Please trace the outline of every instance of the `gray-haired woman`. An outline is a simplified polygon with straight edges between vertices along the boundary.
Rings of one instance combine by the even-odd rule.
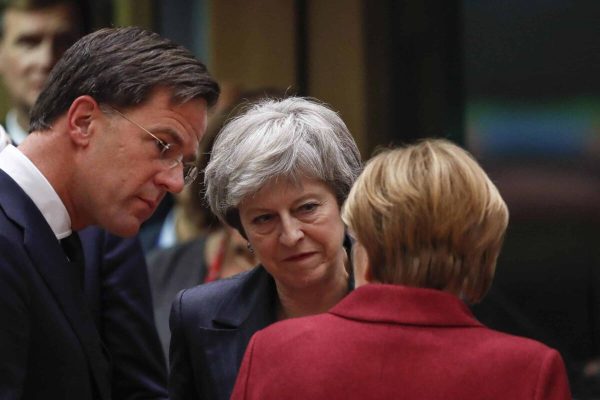
[[[279,320],[324,312],[333,306],[353,288],[345,239],[345,228],[340,216],[340,208],[361,169],[360,153],[346,126],[336,113],[318,102],[302,98],[292,97],[282,100],[264,100],[257,103],[225,126],[217,139],[205,174],[206,196],[213,212],[226,223],[238,229],[247,240],[260,263],[258,267],[229,279],[214,282],[183,291],[177,296],[171,312],[170,393],[172,400],[192,398],[228,399],[247,344],[253,333]]]

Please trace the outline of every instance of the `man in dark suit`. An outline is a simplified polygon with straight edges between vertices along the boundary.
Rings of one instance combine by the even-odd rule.
[[[84,229],[80,233],[85,261],[84,288],[85,298],[92,314],[98,332],[110,355],[112,363],[111,374],[111,393],[113,399],[164,399],[168,398],[167,389],[165,361],[159,350],[159,340],[155,329],[145,259],[139,241],[135,238],[122,238],[112,235],[97,227],[92,226]],[[10,143],[9,137],[0,125],[0,151]]]
[[[197,146],[206,128],[206,110],[218,97],[218,86],[208,74],[205,67],[186,50],[152,33],[136,28],[104,29],[84,37],[68,50],[53,70],[31,113],[31,132],[18,148],[10,145],[0,153],[0,323],[0,398],[47,399],[107,399],[111,396],[109,357],[97,329],[117,329],[130,316],[126,307],[109,319],[95,321],[82,289],[82,252],[75,232],[91,225],[98,225],[119,236],[133,236],[167,192],[178,192],[195,177],[196,171],[187,164],[195,159]],[[106,298],[103,294],[103,301],[128,302],[122,297]],[[86,287],[94,279],[86,272]]]
[[[108,233],[97,227],[88,227],[80,233],[85,257],[85,295],[101,338],[111,356],[112,364],[111,375],[112,397],[116,399],[167,399],[166,365],[155,329],[145,261],[137,239],[132,238],[122,239]],[[5,120],[9,136],[0,136],[0,152],[8,143],[19,144],[27,137],[29,127],[29,113],[41,91],[50,71],[67,48],[77,40],[87,29],[86,14],[79,4],[71,0],[23,0],[3,2],[0,6],[0,71],[13,106]]]

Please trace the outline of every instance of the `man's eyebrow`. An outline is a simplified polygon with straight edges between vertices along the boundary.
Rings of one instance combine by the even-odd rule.
[[[166,135],[172,140],[168,143],[173,143],[181,147],[183,146],[183,140],[179,132],[172,128],[167,126],[158,125],[147,129],[155,135],[160,136]]]

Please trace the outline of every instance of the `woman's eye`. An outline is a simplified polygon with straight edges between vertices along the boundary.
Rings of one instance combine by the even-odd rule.
[[[252,222],[255,224],[263,224],[271,220],[272,218],[272,216],[268,214],[263,214],[265,215],[260,215],[252,219]]]
[[[298,211],[303,212],[311,212],[315,210],[319,205],[318,203],[308,203],[301,205],[298,209]]]

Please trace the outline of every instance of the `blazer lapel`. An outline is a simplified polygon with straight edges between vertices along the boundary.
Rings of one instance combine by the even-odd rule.
[[[239,283],[228,290],[227,300],[217,309],[213,318],[211,327],[200,327],[201,334],[195,339],[201,341],[207,358],[211,363],[210,370],[215,373],[211,378],[215,384],[211,385],[217,393],[211,393],[216,398],[228,398],[233,385],[247,345],[252,335],[257,331],[275,322],[275,290],[273,278],[260,266],[237,277]],[[236,364],[237,368],[232,370],[231,366]]]
[[[60,245],[49,226],[35,205],[19,186],[2,171],[0,171],[0,185],[3,189],[0,193],[0,202],[6,213],[13,221],[23,227],[25,248],[34,264],[65,315],[77,337],[88,359],[94,382],[101,399],[110,399],[110,366],[106,356],[103,352],[101,340],[95,326],[90,312],[87,307],[81,286],[77,279],[77,274],[70,273],[68,263]]]
[[[267,324],[274,322],[275,318],[276,295],[275,284],[272,277],[267,273],[264,267],[260,266],[247,272],[245,276],[239,281],[239,285],[233,290],[232,295],[228,300],[222,304],[215,314],[213,321],[217,327],[224,327],[237,328],[243,325],[245,321],[251,322],[252,328],[256,326],[259,330]]]

